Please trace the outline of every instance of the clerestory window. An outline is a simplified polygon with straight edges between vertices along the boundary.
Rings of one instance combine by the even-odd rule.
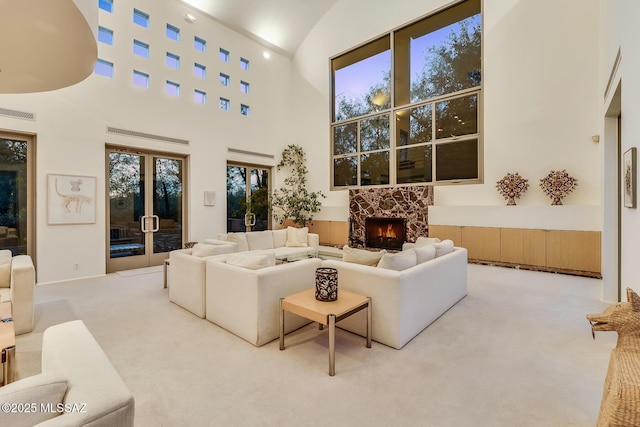
[[[331,139],[332,161],[332,188],[340,188],[377,185],[463,183],[481,182],[482,164],[481,123],[481,40],[482,36],[480,0],[466,0],[394,31],[364,45],[331,59],[332,107]]]

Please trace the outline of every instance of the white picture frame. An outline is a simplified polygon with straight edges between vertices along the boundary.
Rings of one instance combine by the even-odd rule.
[[[90,176],[51,174],[47,174],[47,212],[48,224],[52,225],[69,224],[91,224],[96,222],[96,177]]]

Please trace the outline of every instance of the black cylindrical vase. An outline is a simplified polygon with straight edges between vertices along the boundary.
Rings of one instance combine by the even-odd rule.
[[[337,300],[338,294],[338,269],[322,267],[316,269],[316,276],[315,299],[321,301],[333,301]]]

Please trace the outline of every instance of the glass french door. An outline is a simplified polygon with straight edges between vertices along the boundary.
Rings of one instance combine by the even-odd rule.
[[[107,213],[109,228],[108,233],[107,272],[161,265],[170,251],[182,248],[185,234],[184,226],[184,158],[167,156],[162,154],[136,152],[118,148],[107,148],[107,175],[108,188]]]
[[[35,140],[29,135],[15,134],[0,132],[0,249],[6,249],[11,250],[13,255],[27,254],[34,258],[34,234],[35,227],[34,202],[35,198],[34,182]]]
[[[227,164],[227,232],[234,232],[266,230],[270,228],[269,196],[270,192],[270,168],[257,166],[237,164]]]

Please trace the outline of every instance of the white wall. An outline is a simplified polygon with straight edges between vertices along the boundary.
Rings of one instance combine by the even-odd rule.
[[[189,240],[198,240],[216,235],[226,229],[226,160],[232,157],[226,151],[230,147],[278,156],[288,139],[288,132],[282,132],[290,124],[289,101],[291,60],[274,53],[269,61],[263,60],[261,54],[264,49],[256,43],[176,1],[137,0],[133,2],[115,2],[113,15],[100,11],[100,24],[114,31],[114,46],[99,45],[99,57],[115,64],[115,79],[94,75],[75,86],[46,93],[11,95],[0,95],[0,108],[36,113],[36,121],[29,121],[0,116],[0,129],[22,132],[34,132],[37,136],[37,280],[42,283],[104,274],[106,254],[105,195],[105,144],[115,144],[189,155]],[[46,178],[49,173],[97,176],[97,223],[86,225],[48,225],[46,215]],[[159,141],[106,134],[106,126],[189,140],[189,146]],[[134,37],[150,44],[151,57],[147,60],[132,55],[132,41]],[[132,24],[133,6],[151,15],[151,27],[147,30]],[[150,88],[146,90],[132,85],[132,68],[151,74]],[[171,98],[164,94],[164,82],[168,79],[181,83],[181,98]],[[163,65],[167,50],[181,55],[181,70],[173,70]],[[177,42],[165,38],[166,22],[181,28],[181,41]],[[207,66],[207,79],[203,81],[193,76],[193,63],[195,59]],[[203,207],[203,193],[206,189],[217,192],[216,207]],[[194,88],[207,91],[208,105],[198,105],[192,101]],[[203,55],[193,49],[193,35],[207,39],[207,52]],[[274,163],[261,157],[234,155],[235,160],[266,164]],[[221,95],[231,100],[231,111],[219,111],[218,99]],[[231,52],[231,60],[227,65],[217,58],[220,46]],[[218,76],[221,71],[231,76],[231,87],[220,86]],[[239,64],[240,55],[250,60],[250,72],[241,71]],[[240,78],[250,83],[250,95],[242,94],[239,88]],[[250,117],[243,117],[239,112],[241,101],[251,107]],[[187,11],[197,16],[197,23],[189,24],[182,18]],[[79,271],[72,270],[73,263],[79,263]]]
[[[565,169],[580,182],[577,188],[563,203],[579,205],[600,205],[600,187],[599,145],[592,142],[591,136],[600,133],[598,78],[598,1],[592,0],[484,0],[483,10],[484,24],[484,152],[485,164],[484,184],[435,187],[435,205],[502,205],[506,203],[495,189],[495,183],[508,172],[518,172],[529,180],[530,189],[517,203],[523,205],[549,205],[550,201],[539,188],[539,181],[552,170]],[[329,67],[328,58],[426,14],[448,3],[444,0],[398,0],[392,4],[383,0],[339,0],[317,25],[295,55],[294,64],[299,77],[294,80],[296,104],[306,104],[305,108],[296,109],[299,132],[309,136],[304,147],[315,156],[326,159],[327,167],[313,168],[310,183],[327,192],[329,187]],[[348,215],[348,196],[346,191],[333,191],[325,202],[326,208],[315,218],[346,220]],[[323,114],[306,114],[318,111]]]
[[[621,81],[621,112],[622,116],[621,133],[621,154],[633,147],[637,147],[640,134],[640,122],[636,119],[640,114],[640,100],[637,95],[640,91],[640,55],[638,51],[638,40],[640,40],[640,28],[637,23],[637,18],[640,14],[640,3],[633,0],[613,0],[600,3],[600,27],[601,31],[600,56],[600,77],[598,88],[602,100],[619,50],[621,54],[620,66],[614,80]],[[640,266],[637,261],[640,256],[638,245],[640,238],[640,213],[638,209],[621,208],[620,225],[621,223],[620,260],[621,264],[620,279],[622,290],[622,299],[626,299],[625,287],[630,287],[637,291],[640,291]],[[607,281],[605,276],[605,288],[604,299],[613,300],[618,287]],[[614,133],[603,141],[607,149],[616,144]],[[617,259],[609,256],[606,262],[610,271],[617,267]],[[601,107],[602,117],[606,112],[609,100],[605,99]],[[608,227],[607,234],[617,233],[616,227]],[[615,174],[616,170],[609,164],[608,174]],[[609,216],[604,219],[614,224],[616,219]],[[605,188],[605,191],[616,191],[616,188]],[[609,239],[612,237],[608,235],[603,237]]]

